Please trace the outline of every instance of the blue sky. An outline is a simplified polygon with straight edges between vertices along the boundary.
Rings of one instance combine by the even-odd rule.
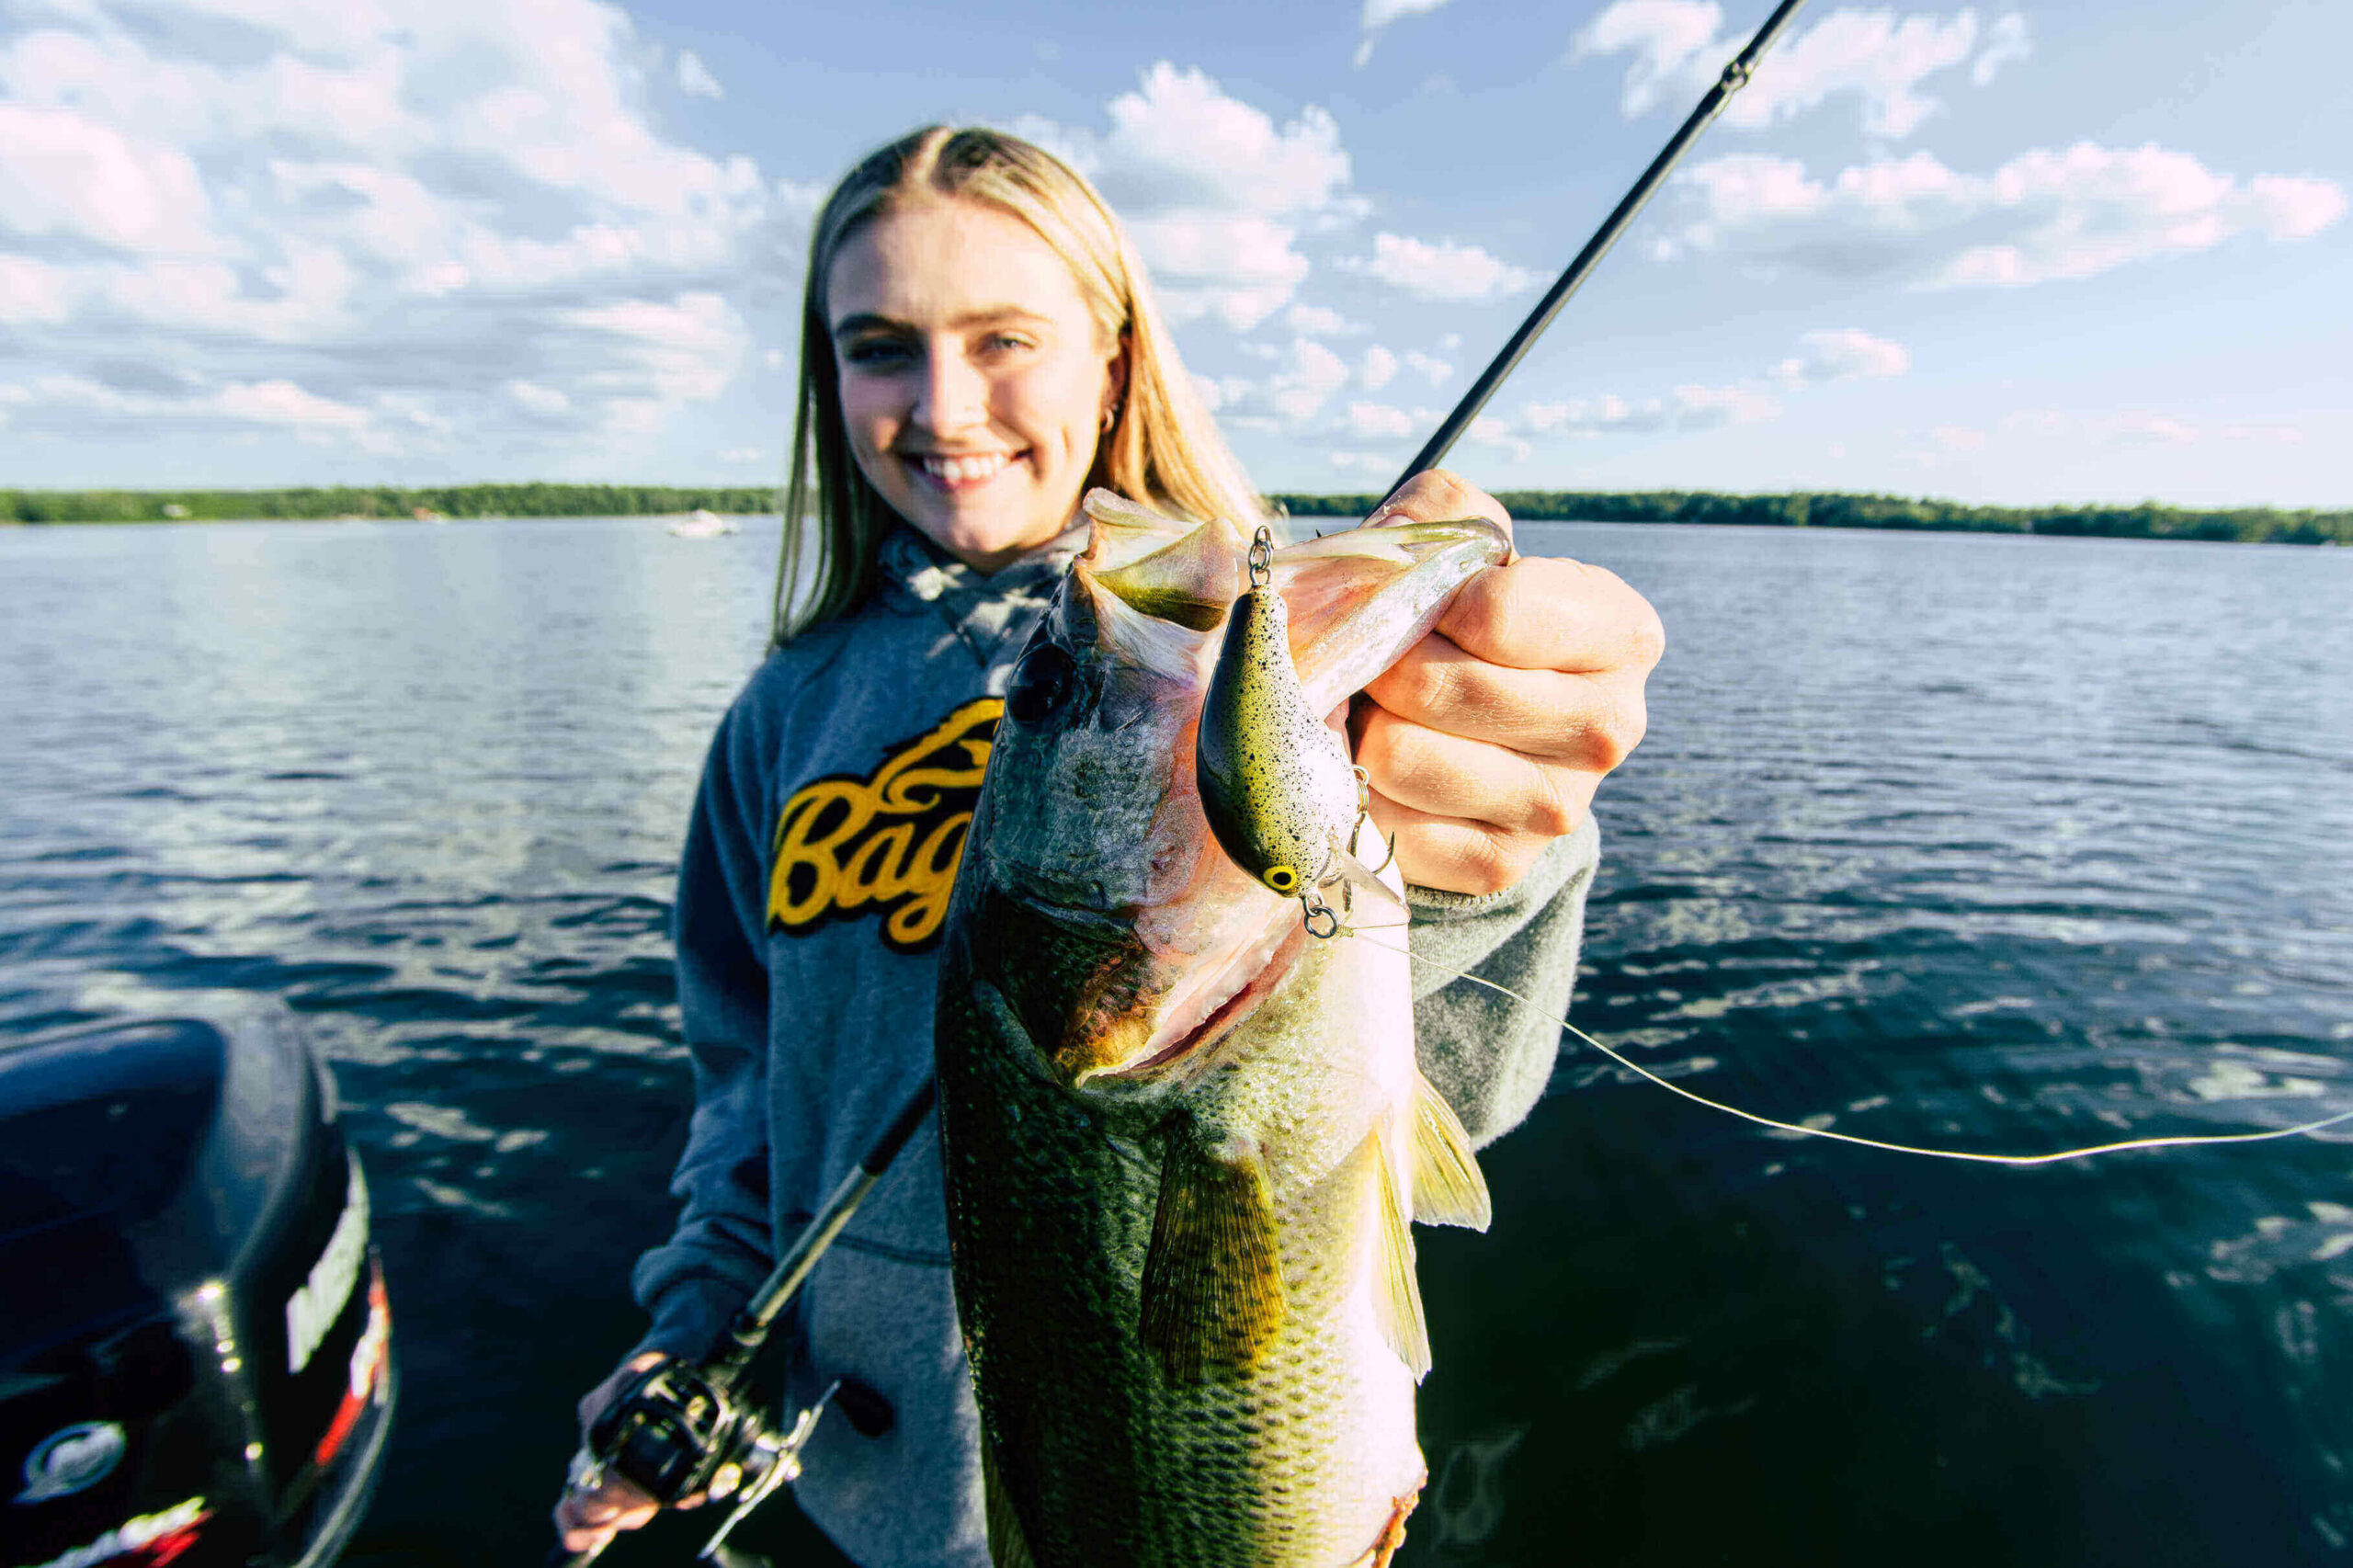
[[[853,7],[674,0],[624,6],[560,0],[0,0],[0,486],[214,485],[551,478],[767,483],[781,472],[806,223],[822,191],[864,150],[928,119],[984,120],[1032,133],[1087,168],[1138,235],[1192,370],[1261,487],[1319,492],[1385,485],[1769,7],[1764,0],[1392,0],[1186,7],[885,0]],[[2335,0],[2219,6],[2186,0],[2084,0],[2040,7],[1863,8],[1818,1],[1509,383],[1452,463],[1489,487],[1857,488],[2016,503],[2092,500],[2353,506],[2353,283],[2351,9]]]

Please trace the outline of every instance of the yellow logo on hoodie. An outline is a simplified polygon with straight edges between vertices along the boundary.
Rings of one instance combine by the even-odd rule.
[[[870,776],[839,775],[813,781],[794,793],[779,816],[767,906],[767,928],[804,935],[831,919],[880,914],[885,944],[902,952],[917,950],[936,937],[943,922],[959,858],[973,814],[1003,699],[988,696],[963,704],[926,734],[890,749],[882,764]]]

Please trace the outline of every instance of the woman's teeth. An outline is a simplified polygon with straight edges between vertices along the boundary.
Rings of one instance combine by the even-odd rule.
[[[980,456],[946,458],[928,456],[919,459],[923,470],[933,478],[950,483],[969,483],[992,477],[1006,466],[1009,460],[1007,454],[997,453]]]

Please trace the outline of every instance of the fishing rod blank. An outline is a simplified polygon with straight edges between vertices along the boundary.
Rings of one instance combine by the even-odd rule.
[[[1782,0],[1741,53],[1731,62],[1686,121],[1557,280],[1393,484],[1391,494],[1422,472],[1438,466],[1565,303],[1635,218],[1688,147],[1736,92],[1748,82],[1756,64],[1804,1]]]

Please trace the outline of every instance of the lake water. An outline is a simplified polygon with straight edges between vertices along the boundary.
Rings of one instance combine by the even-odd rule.
[[[407,1383],[386,1482],[352,1562],[487,1564],[535,1561],[571,1440],[571,1403],[637,1332],[626,1266],[669,1225],[665,1183],[688,1107],[665,935],[675,856],[708,733],[762,647],[776,524],[695,544],[631,518],[446,526],[301,524],[0,530],[0,1043],[51,1023],[283,998],[329,1054],[372,1183]],[[1607,563],[1652,597],[1670,630],[1643,748],[1603,790],[1604,864],[1593,901],[1575,1020],[1677,1083],[1768,1115],[1900,1142],[2018,1153],[2149,1134],[2274,1128],[2353,1107],[2353,551],[1841,532],[1528,525],[1522,547]],[[1571,1043],[1547,1101],[1484,1159],[1498,1210],[1492,1233],[1422,1233],[1437,1366],[1422,1402],[1433,1479],[1404,1555],[1412,1565],[1984,1562],[2353,1563],[2353,1131],[2245,1147],[2134,1153],[2033,1171],[1961,1165],[1775,1135],[1680,1101]],[[676,1529],[608,1562],[685,1562],[692,1538]],[[778,1504],[771,1544],[804,1529]]]

